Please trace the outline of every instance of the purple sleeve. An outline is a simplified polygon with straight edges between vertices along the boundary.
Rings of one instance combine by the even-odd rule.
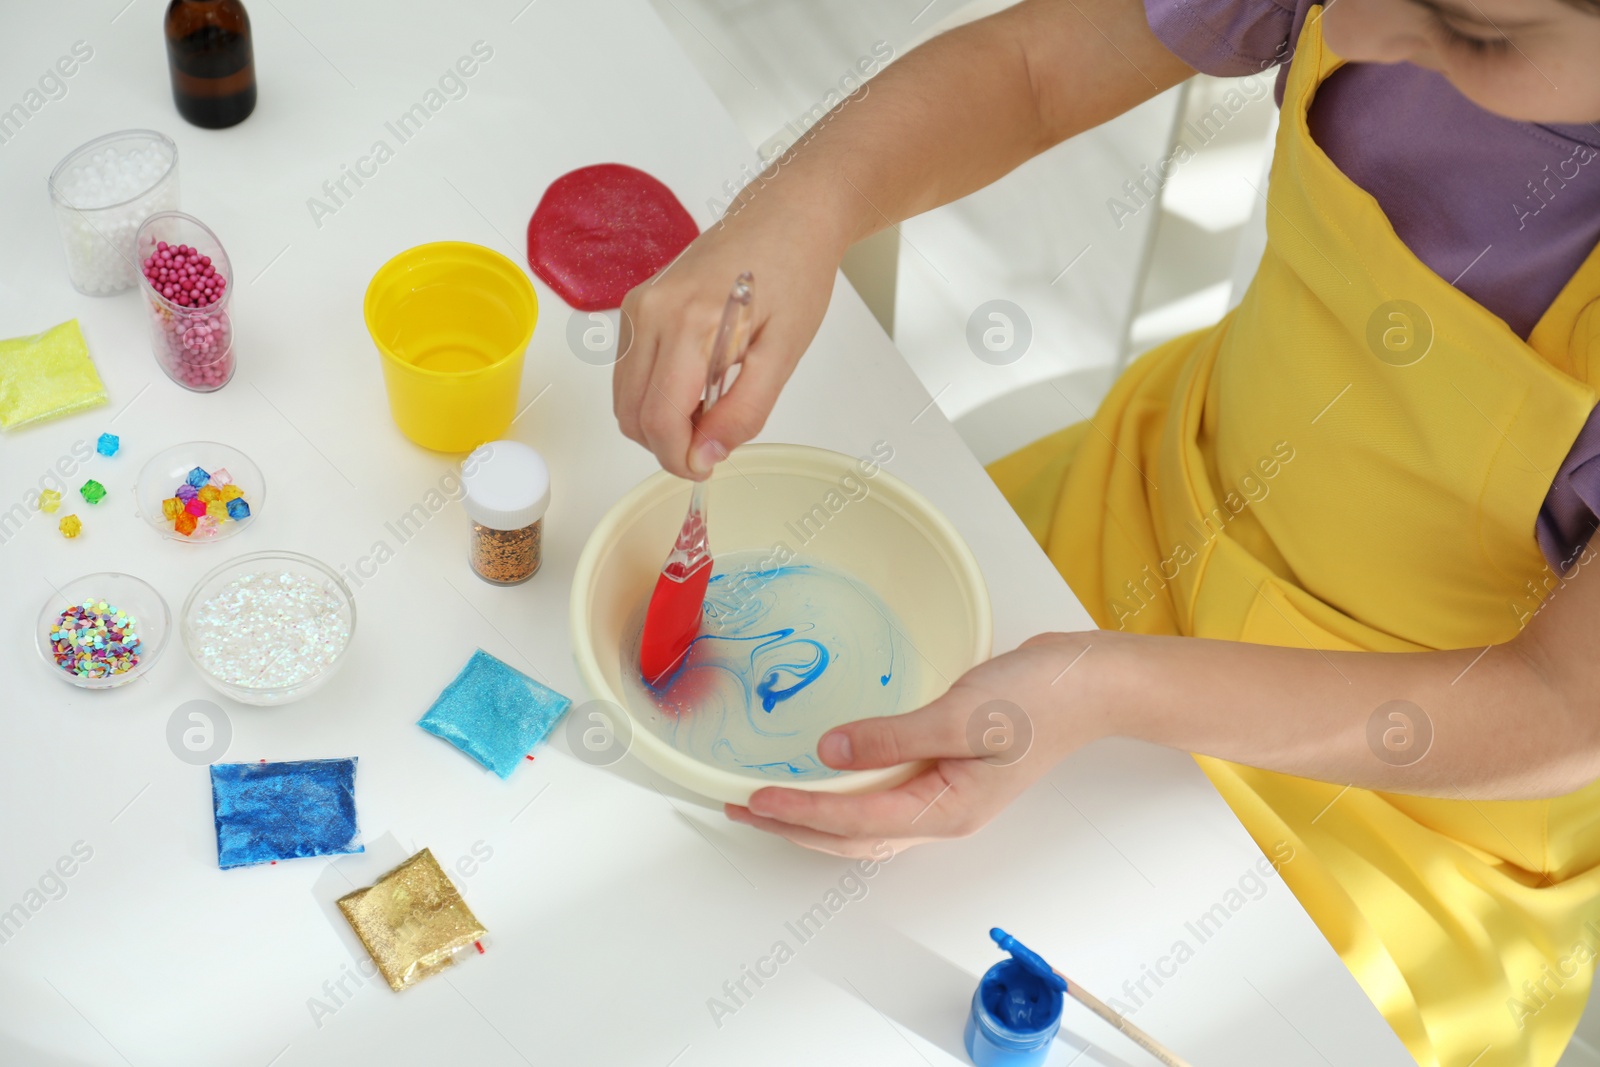
[[[1557,574],[1566,575],[1600,523],[1600,407],[1591,414],[1557,473],[1547,494],[1536,523],[1536,538],[1546,560]]]
[[[1155,36],[1177,56],[1199,72],[1220,77],[1246,76],[1278,65],[1288,60],[1291,35],[1297,27],[1297,9],[1310,4],[1293,0],[1144,0],[1147,20]]]

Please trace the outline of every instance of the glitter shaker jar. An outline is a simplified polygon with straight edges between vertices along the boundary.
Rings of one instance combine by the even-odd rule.
[[[480,446],[462,462],[463,506],[471,522],[470,562],[475,574],[491,584],[514,585],[527,580],[537,572],[542,562],[542,522],[550,500],[549,468],[538,452],[516,441],[495,441]]]

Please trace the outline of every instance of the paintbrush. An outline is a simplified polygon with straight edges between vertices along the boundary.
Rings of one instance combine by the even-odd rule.
[[[999,927],[991,929],[990,935],[997,945],[1042,978],[1083,1005],[1100,1018],[1118,1030],[1167,1067],[1191,1067],[1188,1063],[1106,1004],[1074,982],[1070,981],[1041,957]]]
[[[648,684],[659,687],[674,673],[698,634],[704,598],[713,563],[707,532],[707,479],[694,483],[686,516],[660,574],[648,606],[641,641],[640,670]],[[714,342],[707,371],[707,385],[695,422],[696,431],[722,394],[729,369],[743,358],[749,341],[753,277],[747,271],[739,276],[730,292]]]

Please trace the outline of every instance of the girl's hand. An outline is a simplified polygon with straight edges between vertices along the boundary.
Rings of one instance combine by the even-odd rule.
[[[933,760],[932,765],[901,785],[875,794],[845,795],[772,787],[754,792],[747,807],[726,805],[728,818],[781,835],[805,847],[849,857],[870,856],[875,842],[886,841],[898,850],[924,841],[971,835],[1069,753],[1106,732],[1098,716],[1087,709],[1066,709],[1066,671],[1088,647],[1087,635],[1042,635],[969,671],[942,696],[921,709],[903,715],[861,720],[831,730],[819,741],[818,756],[831,768],[854,770],[886,767],[917,760]]]
[[[619,343],[622,354],[613,377],[614,412],[624,434],[652,451],[664,469],[678,476],[700,480],[732,449],[759,433],[781,390],[819,326],[828,304],[845,244],[828,238],[824,221],[761,199],[773,193],[763,188],[746,194],[752,200],[742,211],[700,235],[673,265],[630,292],[623,302]],[[751,343],[735,382],[700,426],[692,423],[705,385],[711,347],[731,286],[744,270],[754,274]]]

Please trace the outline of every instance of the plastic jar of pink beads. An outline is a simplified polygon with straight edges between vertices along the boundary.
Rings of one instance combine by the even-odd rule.
[[[143,294],[146,299],[155,356],[163,371],[177,383],[198,393],[218,390],[230,380],[236,366],[229,306],[234,278],[228,258],[215,234],[197,219],[179,212],[163,212],[151,216],[140,226],[135,244]]]

